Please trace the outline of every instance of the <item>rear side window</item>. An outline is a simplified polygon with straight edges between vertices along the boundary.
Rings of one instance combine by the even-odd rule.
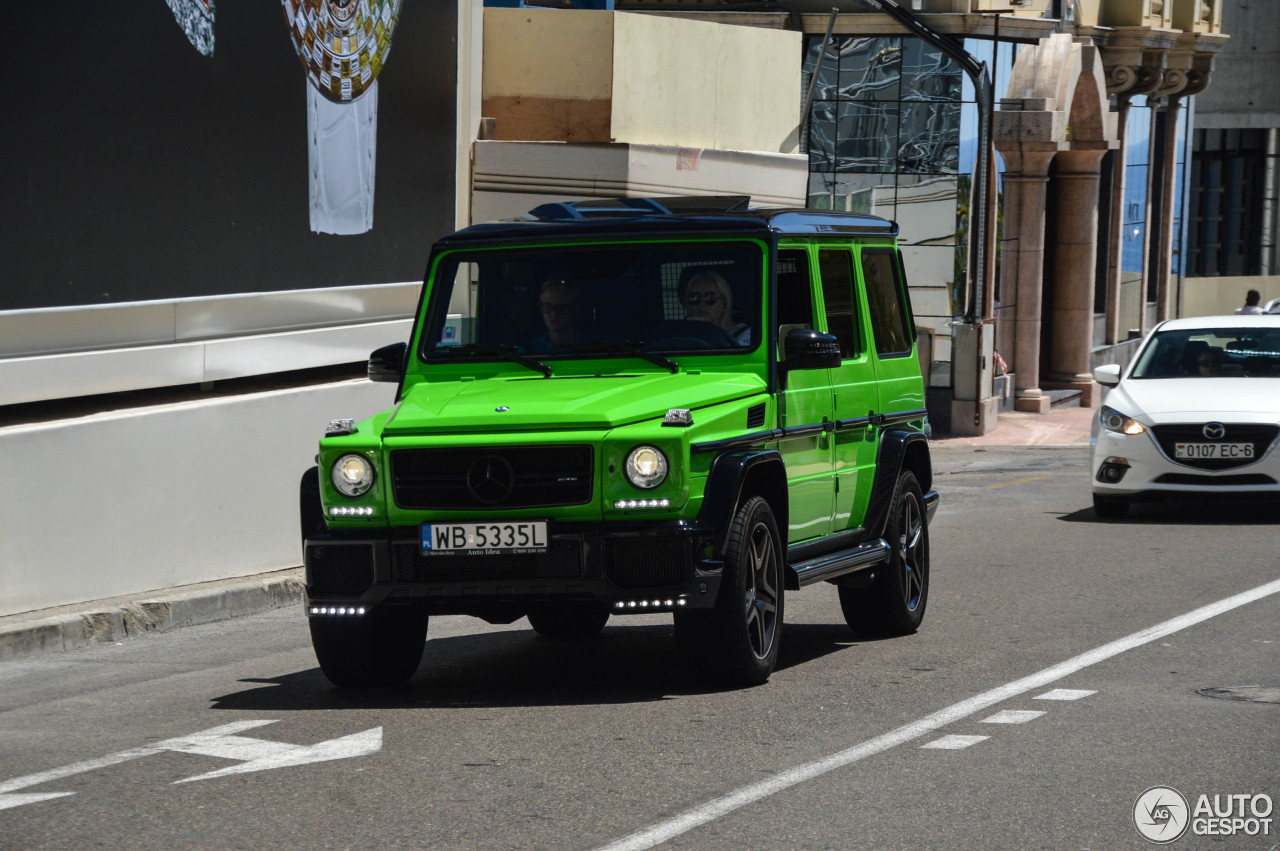
[[[777,261],[777,302],[778,324],[783,325],[798,325],[810,329],[814,328],[813,319],[813,304],[810,280],[808,254],[803,250],[779,250]]]
[[[861,260],[876,350],[879,355],[908,355],[912,348],[912,333],[909,311],[906,303],[896,254],[889,250],[863,250]]]
[[[861,352],[853,299],[854,284],[851,252],[843,249],[823,249],[818,252],[820,272],[828,332],[838,338],[842,359],[857,357]]]

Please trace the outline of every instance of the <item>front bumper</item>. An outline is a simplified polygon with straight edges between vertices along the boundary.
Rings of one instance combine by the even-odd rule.
[[[601,524],[553,524],[546,554],[495,555],[422,555],[418,527],[402,527],[370,533],[335,533],[307,538],[304,545],[307,610],[314,617],[339,613],[331,610],[405,603],[423,605],[432,614],[478,614],[489,617],[506,610],[520,615],[528,604],[552,601],[592,601],[605,604],[615,614],[709,608],[715,603],[723,565],[712,557],[713,531],[684,520],[653,523]]]
[[[1262,448],[1256,459],[1218,469],[1207,469],[1178,461],[1162,448],[1151,428],[1144,432],[1137,435],[1125,435],[1100,428],[1092,447],[1090,468],[1092,491],[1096,495],[1122,497],[1137,501],[1187,497],[1204,498],[1215,496],[1280,497],[1280,439]]]

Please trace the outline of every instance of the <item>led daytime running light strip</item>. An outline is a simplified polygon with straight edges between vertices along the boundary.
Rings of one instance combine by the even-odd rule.
[[[328,509],[329,516],[372,516],[375,512],[374,507],[363,507],[335,506]]]
[[[683,598],[667,598],[669,599],[616,601],[613,606],[614,610],[621,611],[664,609],[670,609],[687,606],[687,600]]]
[[[662,498],[664,499],[645,499],[615,500],[613,507],[616,509],[639,508],[668,508],[670,505],[670,499]]]
[[[367,611],[365,607],[329,607],[313,606],[309,608],[309,614],[314,615],[325,615],[356,616],[365,615]]]

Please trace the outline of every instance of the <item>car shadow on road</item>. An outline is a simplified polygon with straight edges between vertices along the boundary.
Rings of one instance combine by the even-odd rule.
[[[1108,525],[1140,524],[1145,525],[1273,525],[1280,521],[1280,500],[1237,499],[1219,496],[1210,501],[1172,500],[1160,502],[1144,502],[1132,504],[1127,515],[1121,518],[1099,518],[1091,506],[1058,517],[1061,521]]]
[[[241,680],[251,687],[214,698],[212,708],[271,712],[316,710],[423,707],[448,708],[587,705],[660,701],[678,696],[737,691],[706,675],[680,654],[670,625],[609,626],[598,636],[587,640],[557,641],[541,638],[531,630],[503,631],[428,640],[422,661],[414,677],[404,686],[382,689],[339,689],[330,684],[318,667],[264,679]],[[843,625],[786,624],[775,680],[785,670],[852,647],[860,641]]]

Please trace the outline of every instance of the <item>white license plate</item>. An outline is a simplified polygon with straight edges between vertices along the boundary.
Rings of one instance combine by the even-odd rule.
[[[1180,459],[1250,459],[1254,457],[1254,443],[1176,443],[1175,448],[1175,458]]]
[[[421,552],[425,555],[456,554],[515,554],[546,553],[548,544],[547,525],[546,521],[523,521],[519,522],[451,523],[425,524],[421,525]]]

